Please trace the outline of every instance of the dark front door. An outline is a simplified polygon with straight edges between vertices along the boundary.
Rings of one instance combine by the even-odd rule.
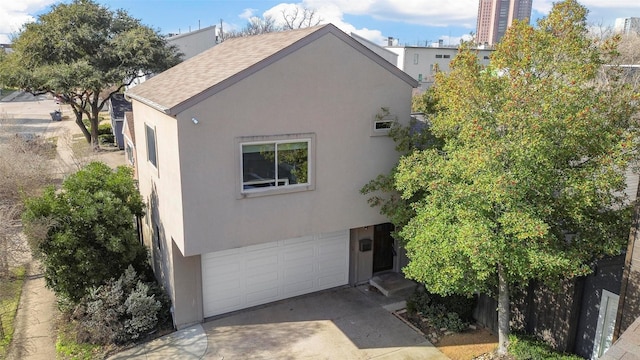
[[[392,223],[386,223],[385,224],[375,225],[374,232],[373,273],[389,270],[393,269],[393,262],[395,253],[394,244],[394,240],[391,235],[391,232],[395,229]]]

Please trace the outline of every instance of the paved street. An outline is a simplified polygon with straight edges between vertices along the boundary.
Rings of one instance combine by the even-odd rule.
[[[53,101],[51,96],[44,95],[34,96],[30,94],[21,92],[18,96],[14,98],[10,101],[0,100],[0,122],[3,131],[0,132],[0,141],[16,133],[33,133],[37,135],[45,135],[49,128],[52,122],[49,113],[60,109],[60,106]]]

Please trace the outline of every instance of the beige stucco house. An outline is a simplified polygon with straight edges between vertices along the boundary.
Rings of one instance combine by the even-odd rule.
[[[156,275],[163,281],[172,300],[175,326],[182,327],[215,315],[333,287],[365,282],[377,271],[401,271],[402,253],[389,234],[391,228],[376,208],[371,208],[359,189],[370,180],[392,168],[397,159],[393,141],[386,135],[391,121],[408,122],[412,90],[418,82],[334,26],[330,25],[227,40],[126,92],[133,104],[139,188],[149,208],[142,222],[144,242],[151,248]],[[393,116],[378,118],[382,107],[388,108]]]

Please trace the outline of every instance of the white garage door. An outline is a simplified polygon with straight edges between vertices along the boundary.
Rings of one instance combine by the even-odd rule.
[[[204,315],[207,317],[317,291],[347,284],[349,264],[349,230],[322,234],[205,254],[201,258],[202,270]]]

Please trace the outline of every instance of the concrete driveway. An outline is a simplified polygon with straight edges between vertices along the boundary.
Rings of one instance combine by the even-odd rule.
[[[208,339],[208,346],[204,359],[449,359],[421,336],[383,307],[394,307],[390,302],[395,301],[368,290],[368,285],[356,288],[347,287],[335,289],[282,301],[251,310],[246,310],[206,322],[202,324]]]

